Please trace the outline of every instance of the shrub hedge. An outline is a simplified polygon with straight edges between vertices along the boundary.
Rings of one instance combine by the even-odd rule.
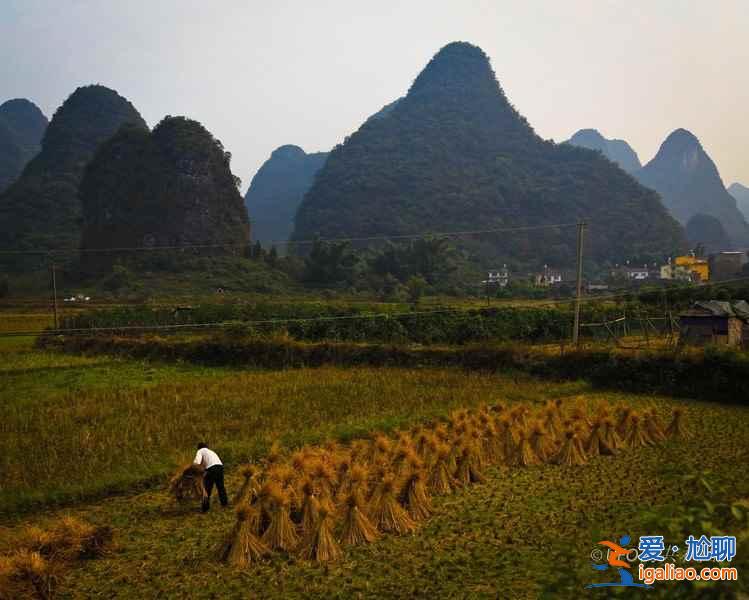
[[[459,345],[501,340],[554,341],[569,338],[571,329],[572,311],[570,306],[550,307],[494,307],[465,310],[453,310],[448,308],[410,311],[404,306],[394,308],[381,305],[342,305],[319,303],[260,303],[256,304],[223,304],[203,305],[185,310],[144,307],[130,307],[85,312],[65,318],[62,329],[122,328],[121,334],[127,334],[126,327],[139,327],[222,323],[227,332],[239,337],[272,335],[281,333],[299,341],[319,341],[323,340],[390,343],[451,344]],[[617,308],[586,306],[586,319],[600,320],[621,314]],[[143,331],[133,330],[132,334],[137,335]]]
[[[517,369],[539,377],[555,379],[585,379],[597,386],[641,393],[658,393],[714,401],[749,404],[749,353],[708,348],[703,352],[678,353],[671,351],[654,351],[626,353],[610,349],[591,349],[559,353],[519,344],[448,346],[432,346],[339,342],[306,343],[286,338],[235,338],[220,336],[206,339],[184,340],[179,338],[98,336],[57,336],[40,338],[39,345],[70,352],[114,354],[143,359],[194,361],[200,363],[275,368],[317,367],[322,365],[415,367],[422,366],[446,366],[484,370]]]

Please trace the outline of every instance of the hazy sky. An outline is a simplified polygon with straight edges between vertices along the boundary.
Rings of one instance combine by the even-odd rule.
[[[508,97],[542,137],[563,141],[579,128],[595,127],[608,137],[626,138],[645,163],[652,157],[667,134],[679,126],[694,132],[714,159],[726,184],[738,180],[749,185],[749,0],[648,0],[452,1],[262,0],[0,0],[0,100],[24,96],[36,102],[49,117],[77,86],[97,82],[113,88],[133,102],[151,127],[167,114],[188,116],[202,122],[233,154],[232,171],[243,179],[243,188],[275,147],[292,142],[308,151],[327,150],[358,128],[366,117],[405,92],[432,55],[450,41],[465,40],[484,48]]]

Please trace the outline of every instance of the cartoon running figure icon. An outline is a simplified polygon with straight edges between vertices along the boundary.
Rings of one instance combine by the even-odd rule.
[[[620,538],[619,544],[606,540],[600,541],[597,543],[608,548],[607,557],[608,564],[592,564],[593,568],[600,571],[606,570],[610,567],[617,568],[620,578],[620,582],[612,582],[589,584],[585,588],[608,587],[635,587],[650,588],[653,586],[639,583],[635,583],[631,574],[628,570],[631,566],[627,561],[621,559],[620,557],[626,557],[628,551],[624,546],[630,542],[630,536],[625,535]]]

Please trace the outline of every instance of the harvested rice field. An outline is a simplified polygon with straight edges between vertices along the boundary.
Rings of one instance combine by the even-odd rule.
[[[739,536],[739,549],[732,565],[739,567],[739,581],[701,591],[726,598],[747,587],[741,575],[749,565],[746,541],[749,506],[749,411],[744,407],[599,391],[583,381],[561,382],[538,381],[517,373],[480,374],[448,369],[341,369],[249,371],[46,354],[19,343],[3,348],[0,428],[0,511],[0,552],[9,554],[31,537],[44,558],[43,531],[60,532],[62,523],[77,523],[75,531],[89,531],[61,563],[51,556],[41,579],[60,598],[143,598],[434,597],[577,598],[598,595],[584,586],[607,578],[591,568],[591,553],[599,540],[660,534],[673,542],[718,531]],[[505,414],[510,423],[543,421],[550,406],[558,406],[561,425],[587,439],[604,406],[615,425],[625,406],[640,416],[639,433],[621,432],[629,442],[610,456],[593,452],[580,461],[562,433],[544,461],[506,459],[500,435],[494,456],[482,446],[475,465],[471,453],[458,455],[449,475],[465,481],[440,495],[427,485],[429,516],[413,514],[403,532],[388,531],[392,513],[381,506],[376,514],[377,541],[353,546],[342,545],[346,519],[342,513],[307,533],[298,515],[291,524],[298,536],[316,543],[288,551],[277,549],[243,567],[221,560],[237,526],[237,503],[201,514],[198,501],[176,502],[169,492],[169,477],[193,456],[195,442],[204,438],[224,458],[230,499],[243,488],[245,464],[251,461],[261,474],[258,484],[274,478],[268,474],[306,453],[311,465],[336,447],[339,458],[357,446],[373,476],[366,497],[376,495],[379,453],[386,446],[392,463],[406,431],[416,447],[419,433],[443,428],[449,432],[440,442],[452,447],[462,444],[479,430],[483,445],[487,413],[499,429]],[[637,443],[654,418],[665,435],[675,409],[681,414],[679,431],[646,446]],[[650,596],[692,598],[701,592],[694,584],[658,582]],[[307,494],[325,495],[318,489],[305,493],[303,476],[294,482],[300,510]],[[240,504],[252,507],[262,493],[260,484]],[[398,499],[409,512],[414,500]],[[4,571],[0,562],[0,599]],[[94,544],[96,553],[79,550]],[[338,506],[349,505],[342,494]]]

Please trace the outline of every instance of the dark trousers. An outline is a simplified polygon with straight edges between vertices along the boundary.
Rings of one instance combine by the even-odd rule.
[[[202,511],[205,512],[209,510],[210,506],[210,499],[214,484],[215,484],[222,506],[227,506],[228,500],[224,484],[224,470],[223,465],[215,465],[206,470],[204,477],[204,483],[206,494],[202,502]]]

